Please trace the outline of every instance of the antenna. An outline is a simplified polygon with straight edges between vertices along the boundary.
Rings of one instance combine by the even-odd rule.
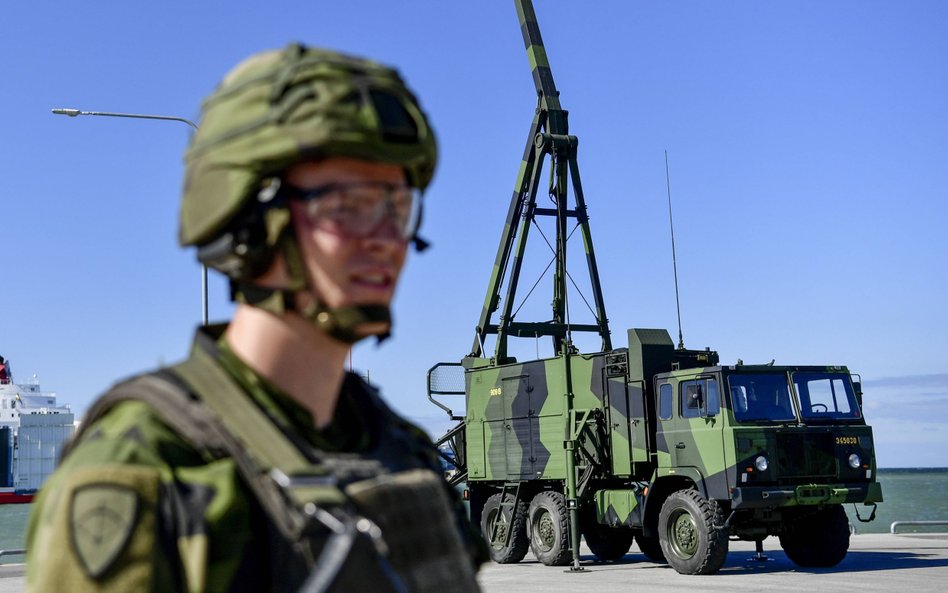
[[[668,152],[666,148],[665,153],[666,181],[668,200],[668,206],[671,235],[671,240],[675,286],[676,306],[678,322],[679,338],[678,349],[683,351],[684,347],[681,325],[680,302],[677,269],[677,262],[675,246],[674,230],[672,210],[672,205],[668,159]]]

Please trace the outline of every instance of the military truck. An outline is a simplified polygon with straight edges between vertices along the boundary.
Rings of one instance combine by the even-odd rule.
[[[683,574],[712,574],[724,564],[731,537],[756,542],[759,559],[764,538],[775,535],[789,558],[803,568],[836,566],[847,554],[851,529],[842,504],[855,503],[871,506],[870,521],[883,497],[876,475],[873,435],[863,416],[861,383],[845,366],[722,365],[716,351],[685,349],[680,330],[677,347],[665,329],[629,329],[627,348],[612,347],[577,162],[578,140],[568,132],[567,112],[562,110],[530,0],[515,0],[538,94],[538,102],[471,352],[459,362],[439,363],[428,372],[428,396],[459,423],[438,442],[453,451],[454,483],[466,482],[472,518],[489,543],[492,559],[500,563],[518,563],[530,549],[540,562],[582,570],[579,559],[580,535],[599,560],[612,561],[627,555],[634,541],[650,560],[667,563]],[[541,217],[551,217],[555,230],[552,319],[536,322],[519,322],[513,309],[528,233]],[[589,275],[594,323],[572,323],[567,300],[566,246],[570,235],[581,229]],[[508,353],[508,338],[552,337],[553,356],[521,363]],[[550,196],[555,208],[539,208],[536,203],[542,163],[551,160]],[[579,353],[572,336],[578,332],[597,333],[602,341],[598,352]],[[463,414],[455,413],[445,396],[462,396],[466,402]],[[487,339],[493,337],[494,354],[487,355]],[[504,303],[496,324],[491,319]]]

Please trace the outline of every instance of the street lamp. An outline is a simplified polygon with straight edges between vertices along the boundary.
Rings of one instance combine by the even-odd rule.
[[[53,114],[75,117],[82,115],[145,119],[175,121],[185,123],[196,131],[199,126],[192,121],[184,118],[173,116],[139,114],[112,112],[82,111],[78,109],[66,108],[55,108],[51,110]],[[202,265],[202,285],[201,289],[202,297],[202,325],[208,325],[208,299],[207,276],[207,269],[206,265]]]
[[[177,121],[185,123],[197,130],[199,126],[190,120],[184,118],[173,116],[138,114],[111,112],[83,111],[77,109],[63,108],[55,108],[51,110],[53,114],[63,115],[74,117],[82,115],[101,116],[145,119],[164,120]]]

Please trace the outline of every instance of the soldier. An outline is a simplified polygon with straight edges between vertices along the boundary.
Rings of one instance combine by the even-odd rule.
[[[413,592],[478,591],[474,572],[484,556],[455,493],[442,479],[435,449],[421,431],[395,414],[361,378],[343,369],[352,343],[367,337],[385,338],[391,327],[389,305],[410,241],[419,247],[420,195],[433,176],[437,150],[433,133],[418,103],[393,69],[365,60],[291,44],[287,49],[255,55],[235,68],[204,103],[201,124],[187,151],[179,237],[183,246],[196,246],[199,260],[229,277],[236,309],[230,325],[201,328],[186,362],[120,383],[94,403],[63,462],[39,494],[27,533],[28,560],[27,587],[29,591],[409,591]]]

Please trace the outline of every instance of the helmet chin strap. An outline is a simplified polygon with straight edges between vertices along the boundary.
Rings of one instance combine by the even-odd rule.
[[[380,343],[390,335],[387,329],[383,332],[365,334],[358,330],[367,324],[383,324],[387,328],[391,328],[391,315],[389,307],[384,305],[359,305],[330,308],[323,305],[314,299],[310,304],[302,308],[298,307],[296,303],[297,292],[275,288],[263,287],[248,283],[234,283],[231,288],[234,301],[254,306],[277,315],[282,315],[291,311],[297,313],[337,341],[348,344],[353,344],[367,337],[375,336]]]
[[[363,338],[375,335],[380,343],[390,335],[388,330],[391,326],[391,316],[389,307],[382,305],[364,305],[329,308],[317,304],[300,313],[307,319],[338,341],[349,344],[354,344]],[[386,329],[383,333],[369,334],[362,334],[357,330],[367,324],[383,324]]]
[[[273,288],[260,286],[249,282],[232,282],[231,292],[233,301],[248,304],[278,315],[288,312],[296,312],[335,340],[347,344],[353,344],[367,337],[375,336],[379,343],[389,337],[392,320],[390,309],[387,305],[353,305],[338,307],[328,307],[317,298],[302,260],[291,225],[286,225],[278,242],[277,251],[283,254],[289,280],[287,288]],[[380,332],[366,333],[358,331],[363,326],[380,324],[386,329]],[[302,292],[310,297],[308,304],[300,306],[297,301],[297,295]]]

